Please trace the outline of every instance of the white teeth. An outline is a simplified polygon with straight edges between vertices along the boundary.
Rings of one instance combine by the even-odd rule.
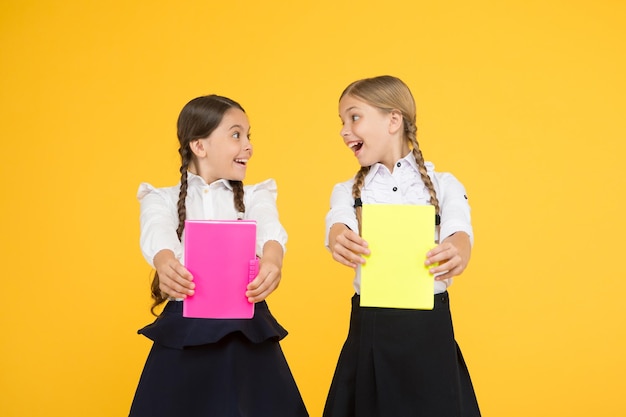
[[[248,160],[249,159],[235,159],[235,162],[245,164],[247,164]]]
[[[363,143],[361,142],[352,142],[347,145],[352,149],[353,149]]]

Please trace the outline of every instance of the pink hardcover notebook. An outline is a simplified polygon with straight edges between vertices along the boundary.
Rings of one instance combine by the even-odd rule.
[[[249,303],[245,294],[248,283],[254,279],[258,272],[258,261],[256,257],[256,222],[252,220],[204,220],[198,221],[186,220],[185,225],[184,247],[185,253],[185,266],[194,277],[195,289],[194,295],[183,300],[183,316],[197,318],[238,319],[248,319],[254,316],[254,304]]]

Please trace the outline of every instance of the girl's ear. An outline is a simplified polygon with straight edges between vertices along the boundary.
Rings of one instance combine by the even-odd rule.
[[[206,154],[204,143],[201,139],[196,139],[198,140],[194,140],[189,143],[190,150],[191,150],[193,154],[200,158],[205,156]]]
[[[399,111],[394,109],[390,112],[389,127],[389,133],[394,134],[398,132],[400,130],[401,132],[404,128],[404,125],[402,113]]]

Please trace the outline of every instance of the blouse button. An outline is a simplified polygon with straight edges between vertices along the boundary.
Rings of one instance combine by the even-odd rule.
[[[206,195],[209,191],[208,189],[204,189],[203,191]]]
[[[392,190],[395,192],[396,192],[398,188],[394,186]]]
[[[399,167],[401,166],[401,163],[399,162],[397,162],[396,166]]]

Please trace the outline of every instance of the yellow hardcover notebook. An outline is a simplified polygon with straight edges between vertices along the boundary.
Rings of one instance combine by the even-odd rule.
[[[434,301],[433,293],[434,279],[424,264],[427,252],[435,246],[435,211],[433,205],[363,204],[362,209],[362,237],[369,243],[370,255],[365,257],[366,263],[361,266],[361,282],[360,305],[367,307],[401,308],[408,309],[433,309]]]

